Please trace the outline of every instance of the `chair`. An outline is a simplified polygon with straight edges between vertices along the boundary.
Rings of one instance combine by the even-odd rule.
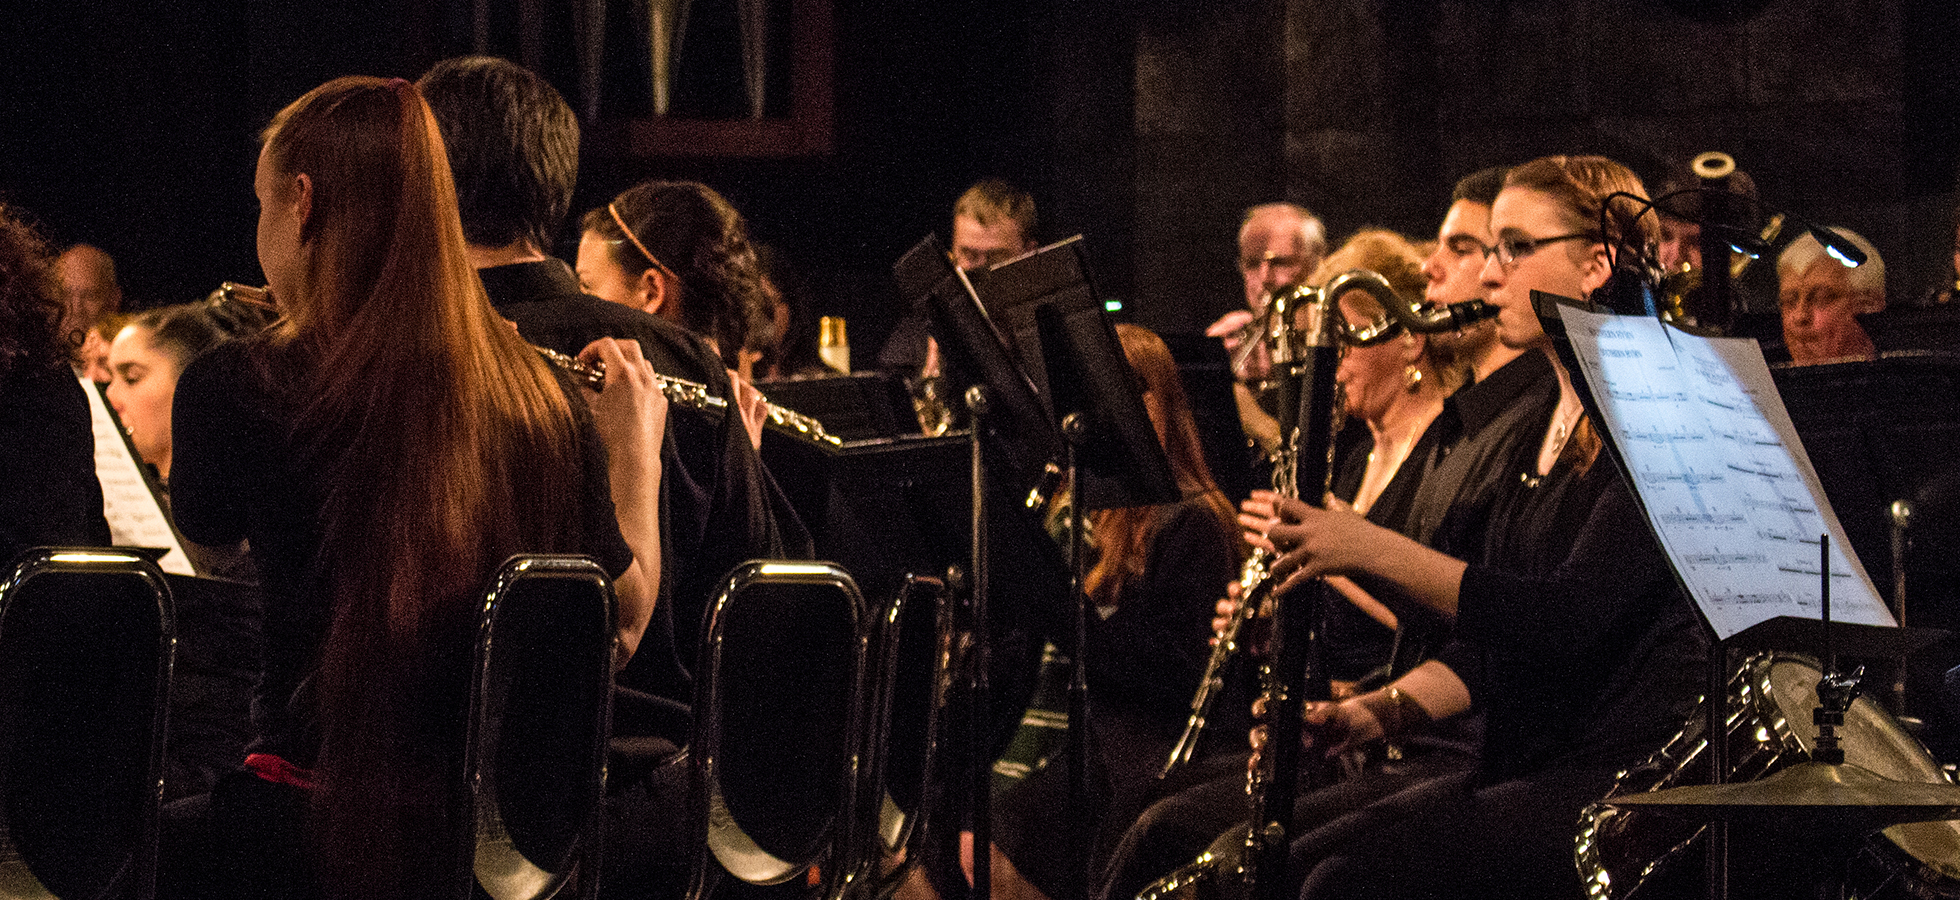
[[[932,791],[946,788],[937,755],[948,695],[952,690],[954,622],[944,583],[938,579],[911,575],[872,622],[872,713],[865,725],[863,774],[856,822],[861,823],[852,868],[834,887],[850,897],[888,898],[923,854]],[[903,851],[905,864],[879,875],[884,860]]]
[[[23,900],[58,898],[148,898],[154,894],[158,813],[174,642],[172,601],[162,572],[141,553],[107,548],[35,548],[19,557],[0,586],[0,899]]]
[[[829,894],[851,866],[853,841],[861,826],[853,816],[863,742],[860,726],[867,716],[866,647],[862,597],[849,575],[831,563],[750,561],[733,571],[713,604],[705,624],[691,748],[690,812],[694,851],[688,897],[695,900],[708,896],[725,873],[753,885],[781,884],[817,868]]]
[[[616,619],[614,588],[602,570],[586,557],[517,555],[503,565],[486,593],[472,675],[465,770],[458,796],[459,820],[466,829],[456,873],[457,897],[467,900],[474,890],[495,900],[546,900],[573,883],[578,897],[597,897]]]

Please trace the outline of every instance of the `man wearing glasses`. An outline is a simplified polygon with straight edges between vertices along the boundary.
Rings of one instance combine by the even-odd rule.
[[[1235,366],[1235,396],[1244,432],[1267,457],[1276,452],[1280,439],[1278,421],[1254,391],[1268,377],[1271,365],[1267,348],[1255,345],[1242,354],[1238,348],[1246,341],[1263,344],[1258,319],[1274,292],[1304,283],[1328,251],[1323,222],[1302,206],[1277,201],[1252,207],[1246,212],[1238,236],[1240,270],[1244,286],[1246,307],[1229,312],[1206,329],[1207,336],[1222,338]]]
[[[1243,278],[1246,308],[1229,312],[1207,328],[1207,335],[1224,338],[1228,352],[1234,352],[1243,337],[1257,337],[1243,334],[1275,291],[1304,283],[1328,251],[1324,224],[1308,210],[1294,203],[1276,202],[1255,206],[1246,211],[1238,236],[1239,268]],[[1253,353],[1237,376],[1244,382],[1264,378],[1270,363],[1262,353]]]
[[[1031,193],[1002,179],[986,179],[973,185],[959,197],[953,209],[950,253],[955,266],[966,271],[985,269],[1020,256],[1036,248],[1037,207]],[[878,354],[878,367],[913,381],[915,390],[920,379],[936,377],[941,370],[936,343],[930,335],[927,316],[914,311],[900,320]]]

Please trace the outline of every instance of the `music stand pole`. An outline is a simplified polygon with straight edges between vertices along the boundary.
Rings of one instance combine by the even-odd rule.
[[[971,415],[971,469],[972,517],[970,577],[971,603],[974,624],[970,651],[974,669],[970,702],[969,762],[971,766],[970,803],[974,864],[971,896],[976,900],[991,900],[991,764],[988,738],[991,722],[990,649],[988,607],[988,540],[987,485],[982,440],[987,412],[986,392],[980,385],[969,386],[964,396]]]
[[[1893,584],[1894,612],[1899,628],[1908,627],[1907,610],[1907,556],[1910,545],[1910,523],[1913,507],[1909,500],[1899,499],[1890,504],[1888,511]],[[1908,715],[1906,703],[1908,651],[1902,650],[1892,658],[1895,666],[1891,700],[1893,709],[1901,719]]]
[[[1068,696],[1067,769],[1072,858],[1086,862],[1083,866],[1070,868],[1072,882],[1078,870],[1083,873],[1083,882],[1068,884],[1069,897],[1087,898],[1086,865],[1092,840],[1087,800],[1088,708],[1087,664],[1088,622],[1091,601],[1086,592],[1086,500],[1079,462],[1079,447],[1087,435],[1087,424],[1080,413],[1068,413],[1061,421],[1071,496],[1068,524],[1068,541],[1072,596],[1075,602],[1073,627],[1075,647],[1071,663],[1071,678]]]

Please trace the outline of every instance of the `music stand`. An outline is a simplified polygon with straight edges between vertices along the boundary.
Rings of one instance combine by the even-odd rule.
[[[1266,479],[1256,477],[1240,421],[1228,355],[1219,340],[1196,331],[1159,331],[1179,369],[1209,468],[1214,478],[1235,508],[1257,487],[1269,487]]]
[[[1770,645],[1783,649],[1809,647],[1818,628],[1806,618],[1757,614],[1753,624],[1729,611],[1718,611],[1721,601],[1749,600],[1745,598],[1706,596],[1694,589],[1696,558],[1671,544],[1669,536],[1689,533],[1678,526],[1656,524],[1650,483],[1664,484],[1675,480],[1692,486],[1696,472],[1683,460],[1680,473],[1658,470],[1642,473],[1629,460],[1622,439],[1651,440],[1663,443],[1699,437],[1690,423],[1679,423],[1682,434],[1632,431],[1624,438],[1619,428],[1639,429],[1631,411],[1643,404],[1662,409],[1694,398],[1697,389],[1717,393],[1712,379],[1700,388],[1689,378],[1674,382],[1649,382],[1662,368],[1643,371],[1632,363],[1618,377],[1606,371],[1611,359],[1639,359],[1655,345],[1635,342],[1635,333],[1658,326],[1640,316],[1625,316],[1617,320],[1592,320],[1587,317],[1606,312],[1592,304],[1533,290],[1532,304],[1584,407],[1595,423],[1608,457],[1624,477],[1634,501],[1663,547],[1680,590],[1693,599],[1714,641],[1707,676],[1706,707],[1711,786],[1724,784],[1730,764],[1725,725],[1729,649]],[[1778,447],[1791,468],[1761,473],[1750,471],[1752,467],[1780,464],[1774,458],[1739,468],[1730,461],[1731,474],[1799,480],[1803,502],[1814,502],[1811,512],[1826,526],[1835,526],[1827,498],[1803,476],[1808,465],[1799,440],[1794,448],[1786,446],[1794,436],[1794,426],[1778,427],[1782,401],[1773,393],[1736,403],[1729,415],[1736,443]],[[1857,629],[1854,640],[1873,653],[1904,654],[1919,637],[1896,627]],[[1738,387],[1747,384],[1742,371],[1751,367],[1766,374],[1758,349],[1752,362],[1709,344],[1716,356],[1710,360],[1695,356],[1676,360],[1675,370],[1700,365],[1724,367]],[[1719,827],[1710,833],[1708,882],[1710,897],[1727,897],[1726,833]],[[1595,326],[1583,326],[1589,350],[1582,356],[1575,333],[1580,330],[1567,322],[1568,311],[1578,314],[1574,321],[1600,322]],[[1859,614],[1892,622],[1883,604],[1874,598]],[[1829,617],[1829,562],[1821,563],[1823,587],[1823,613]],[[1717,518],[1742,511],[1717,506],[1718,493],[1703,511]],[[1745,420],[1752,412],[1773,433],[1758,435]],[[1673,326],[1692,342],[1700,337],[1693,330]],[[1772,597],[1777,585],[1760,585],[1763,598]],[[1754,552],[1748,538],[1737,538],[1738,547]],[[1656,343],[1675,342],[1662,328]],[[1628,344],[1609,348],[1607,334]],[[1610,411],[1599,395],[1609,395],[1615,405]],[[1869,589],[1868,579],[1849,586]],[[1785,602],[1759,607],[1770,611],[1789,602]],[[1714,395],[1699,398],[1699,402],[1716,403]],[[1854,567],[1853,576],[1863,579],[1863,569]],[[1748,517],[1736,514],[1735,520],[1747,525]],[[1828,555],[1829,536],[1820,541]],[[1805,511],[1789,508],[1793,519]],[[1616,414],[1629,415],[1625,423],[1616,419]],[[1595,377],[1606,379],[1606,384],[1593,384]],[[1611,380],[1615,377],[1628,379],[1624,385]],[[1783,569],[1801,576],[1801,569]],[[1770,540],[1759,533],[1756,540]]]
[[[1172,503],[1181,495],[1117,336],[1089,280],[1079,237],[1073,237],[987,271],[974,286],[989,310],[1006,320],[1021,323],[1012,329],[1030,371],[1064,437],[1072,499],[1068,521],[1072,592],[1075,605],[1067,745],[1070,811],[1077,859],[1087,859],[1091,832],[1086,806],[1088,703],[1086,667],[1090,599],[1085,590],[1087,566],[1085,515],[1088,511]],[[1086,896],[1086,884],[1070,884],[1071,896]]]
[[[1058,461],[1063,453],[1062,438],[1038,394],[979,301],[967,274],[953,267],[939,238],[930,234],[894,264],[894,277],[903,295],[920,298],[941,351],[943,378],[958,393],[971,386],[982,386],[992,417],[987,426],[975,428],[991,465],[997,466],[1017,486],[1037,487],[1059,475]],[[1056,466],[1053,477],[1046,472],[1050,466]]]
[[[974,671],[971,694],[969,801],[974,839],[973,897],[991,900],[990,756],[985,738],[987,712],[991,703],[988,593],[990,588],[988,498],[1000,489],[992,482],[1005,480],[1011,490],[1026,491],[1029,507],[1042,508],[1061,470],[1056,462],[1063,453],[1062,439],[1028,379],[1015,365],[1002,338],[982,308],[965,273],[955,269],[938,237],[929,234],[894,264],[894,278],[901,292],[924,307],[941,352],[944,382],[964,392],[974,419],[971,433],[972,509],[969,587],[974,624],[970,650]]]
[[[1935,351],[1891,350],[1872,360],[1773,368],[1771,374],[1850,541],[1880,589],[1889,596],[1900,624],[1960,628],[1960,582],[1955,579],[1960,516],[1951,498],[1956,469],[1952,449],[1960,438],[1960,357]],[[1943,758],[1960,746],[1960,709],[1939,702],[1939,675],[1960,660],[1960,646],[1948,642],[1892,661],[1897,670],[1890,686],[1892,709],[1901,715],[1919,717],[1927,727],[1921,738]],[[1951,322],[1960,309],[1892,309],[1877,316],[1939,316]]]
[[[1084,479],[1075,494],[1083,511],[1176,502],[1179,492],[1114,329],[1090,281],[1083,254],[1083,240],[1077,235],[973,276],[974,288],[991,317],[1009,326],[1024,369],[1058,426],[1072,413],[1082,416],[1086,432],[1076,451]]]

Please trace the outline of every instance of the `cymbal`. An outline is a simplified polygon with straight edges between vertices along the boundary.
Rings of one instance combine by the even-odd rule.
[[[1960,786],[1944,783],[1912,783],[1887,778],[1855,765],[1804,762],[1757,781],[1718,785],[1696,785],[1614,797],[1605,802],[1618,806],[1635,806],[1706,820],[1731,820],[1793,818],[1809,824],[1815,821],[1834,821],[1856,831],[1868,831],[1903,823],[1960,819]]]

